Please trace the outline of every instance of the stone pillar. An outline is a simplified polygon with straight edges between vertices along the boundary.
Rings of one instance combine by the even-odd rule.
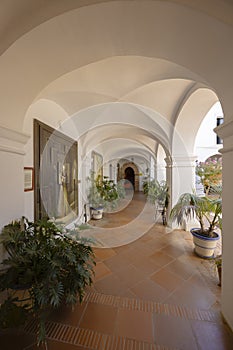
[[[226,122],[215,129],[219,137],[223,139],[223,143],[224,147],[221,151],[223,158],[223,192],[222,196],[223,202],[223,229],[222,254],[223,260],[222,283],[222,313],[227,322],[233,331],[233,305],[232,301],[233,289],[233,276],[232,272],[233,260],[232,254],[233,250],[233,219],[232,221],[233,213],[232,209],[233,197],[233,120],[229,122]]]
[[[186,193],[191,193],[195,191],[196,179],[195,172],[196,160],[196,156],[180,156],[170,157],[165,159],[167,165],[166,168],[166,174],[167,182],[169,186],[170,202],[168,210],[169,214],[171,209],[176,203],[181,194]],[[199,227],[197,220],[193,219],[185,223],[185,224],[182,228],[189,231],[191,227]],[[177,224],[170,222],[171,227],[176,228]]]
[[[178,156],[168,157],[165,159],[166,163],[166,174],[167,182],[171,191],[170,196],[171,207],[176,203],[180,195],[186,192],[193,192],[195,189],[195,166],[196,156],[184,156],[180,155]]]

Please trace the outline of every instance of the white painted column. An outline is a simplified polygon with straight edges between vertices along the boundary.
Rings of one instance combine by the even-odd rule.
[[[156,172],[155,172],[157,180],[160,182],[161,181],[166,180],[166,154],[162,146],[160,145],[159,145],[156,156]]]
[[[222,196],[223,202],[223,245],[222,249],[223,261],[222,284],[222,313],[227,322],[233,331],[233,305],[232,301],[233,291],[233,254],[232,256],[233,248],[233,219],[232,221],[233,213],[232,209],[233,201],[233,120],[229,122],[226,122],[215,129],[217,133],[223,140],[224,147],[221,151],[223,158],[223,192]]]
[[[166,164],[166,172],[167,182],[169,185],[171,193],[170,201],[172,207],[176,203],[180,195],[186,192],[192,193],[195,188],[195,166],[196,156],[184,156],[180,155],[178,156],[174,156],[171,158],[165,158]]]
[[[179,156],[181,155],[170,158],[165,158],[166,162],[166,176],[169,187],[170,201],[168,211],[169,212],[176,203],[181,194],[186,193],[192,193],[195,189],[195,182],[196,176],[195,178],[196,156]],[[198,227],[198,224],[196,220],[190,220],[186,222],[182,228],[189,231],[191,227]],[[175,228],[178,225],[170,222],[171,227]]]

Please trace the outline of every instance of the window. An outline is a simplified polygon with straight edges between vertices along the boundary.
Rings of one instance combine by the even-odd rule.
[[[221,125],[222,124],[224,120],[223,117],[217,117],[217,126]],[[219,144],[223,144],[223,140],[217,135],[216,139],[216,143]]]

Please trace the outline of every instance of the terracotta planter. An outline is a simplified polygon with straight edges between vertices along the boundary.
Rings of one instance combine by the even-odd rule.
[[[214,232],[214,237],[207,237],[200,234],[200,229],[198,228],[194,228],[190,230],[190,231],[193,236],[193,240],[195,247],[195,249],[194,250],[197,255],[203,258],[211,258],[214,256],[214,252],[216,248],[217,242],[218,241],[220,237],[218,233]]]

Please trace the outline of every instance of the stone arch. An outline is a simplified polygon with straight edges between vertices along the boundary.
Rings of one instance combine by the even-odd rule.
[[[132,168],[134,172],[135,178],[134,177],[134,182],[135,188],[134,189],[137,193],[139,190],[139,171],[137,165],[133,162],[125,162],[121,167],[119,172],[120,174],[120,179],[123,179],[125,176],[125,170],[128,168]]]

